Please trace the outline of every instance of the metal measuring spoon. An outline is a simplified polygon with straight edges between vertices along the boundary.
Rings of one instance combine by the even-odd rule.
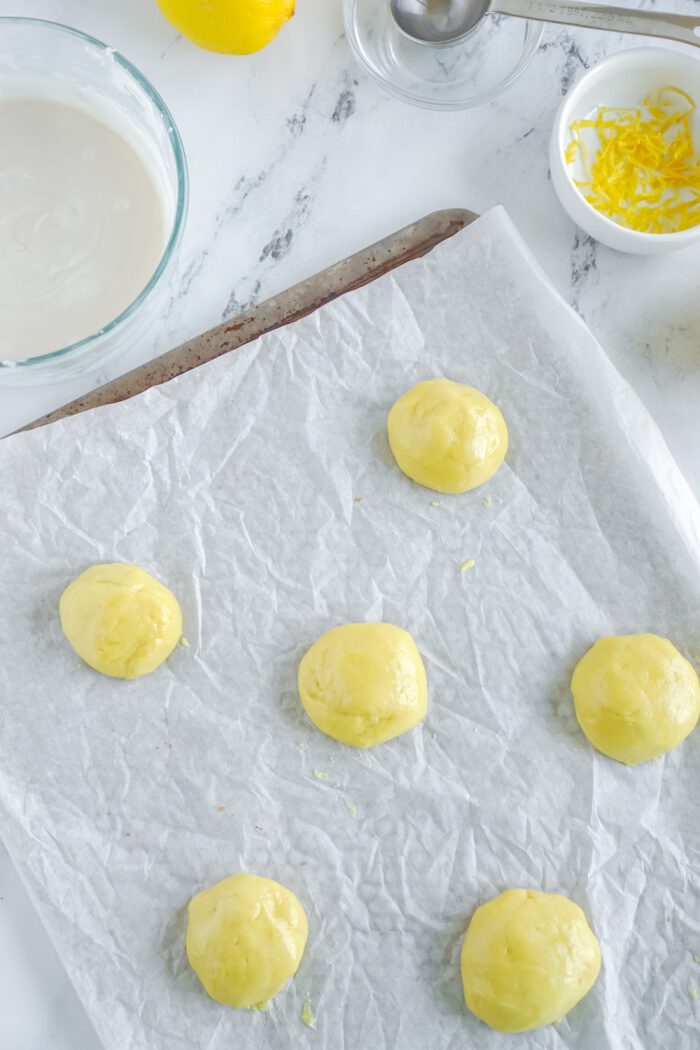
[[[700,47],[700,16],[690,16],[563,0],[389,0],[390,11],[397,28],[414,41],[435,46],[451,44],[463,39],[473,33],[488,14],[502,14],[522,18],[675,40]]]

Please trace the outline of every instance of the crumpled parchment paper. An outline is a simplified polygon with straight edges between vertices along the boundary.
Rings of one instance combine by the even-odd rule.
[[[664,759],[630,770],[593,752],[577,727],[567,686],[574,663],[599,634],[650,629],[670,637],[699,663],[700,512],[650,418],[581,322],[550,288],[504,213],[498,209],[424,258],[250,347],[145,395],[0,444],[2,478],[0,800],[1,830],[107,1050],[453,1050],[457,1049],[689,1050],[698,1046],[700,923],[699,857],[700,731]],[[592,993],[559,1025],[526,1035],[498,1036],[467,1013],[462,998],[457,957],[468,918],[478,903],[513,885],[564,892],[582,905],[602,945],[603,971]],[[354,751],[324,737],[306,720],[295,692],[297,663],[308,645],[332,624],[382,618],[411,630],[428,666],[430,710],[422,728],[369,752]],[[207,999],[183,957],[184,909],[193,892],[241,869],[272,876],[295,890],[309,911],[310,937],[301,969],[267,1013],[228,1010]],[[134,561],[168,584],[182,602],[187,640],[158,672],[137,682],[110,681],[82,665],[62,636],[57,613],[59,594],[76,573],[99,560]],[[402,477],[388,453],[384,422],[391,403],[414,381],[442,374],[478,386],[500,404],[511,430],[507,463],[488,486],[462,497],[437,496]],[[314,1032],[299,1020],[307,996],[318,1021]]]

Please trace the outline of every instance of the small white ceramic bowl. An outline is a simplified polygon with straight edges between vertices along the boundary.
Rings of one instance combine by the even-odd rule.
[[[700,240],[700,226],[675,233],[662,234],[644,233],[629,229],[603,216],[588,203],[573,182],[574,165],[568,165],[563,154],[571,139],[569,128],[573,121],[591,116],[599,105],[629,107],[639,106],[644,97],[657,88],[670,85],[686,91],[699,106],[693,117],[693,137],[700,150],[700,57],[689,48],[682,50],[669,47],[643,47],[612,55],[586,72],[572,88],[562,103],[554,126],[550,147],[550,169],[554,187],[561,203],[574,222],[593,238],[614,249],[634,254],[653,254],[680,249]]]

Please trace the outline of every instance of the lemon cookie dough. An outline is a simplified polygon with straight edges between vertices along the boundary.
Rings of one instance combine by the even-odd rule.
[[[309,717],[321,731],[343,743],[363,749],[378,745],[411,729],[425,717],[427,703],[427,684],[424,666],[411,634],[386,622],[348,624],[328,631],[311,646],[301,661],[298,677],[298,688],[302,703]]]
[[[419,383],[401,397],[390,410],[387,423],[389,444],[400,469],[411,479],[435,491],[456,494],[466,492],[488,481],[501,465],[508,449],[508,434],[505,421],[498,407],[477,389],[443,378],[438,378]]]
[[[600,638],[577,664],[571,684],[577,719],[588,740],[602,753],[627,765],[635,765],[663,754],[681,743],[696,725],[700,712],[700,683],[696,672],[669,640],[653,634],[639,634]]]
[[[523,1032],[557,1022],[590,990],[598,975],[601,961],[599,945],[580,908],[565,896],[524,889],[510,889],[477,908],[469,924],[461,954],[461,969],[466,1004],[470,1011],[491,1027],[502,1032]]]
[[[89,666],[108,676],[129,679],[138,678],[153,671],[170,655],[182,632],[181,610],[175,597],[167,588],[142,569],[125,563],[93,565],[77,577],[62,593],[59,609],[61,626],[67,639],[78,654]]]
[[[308,930],[306,914],[299,900],[289,889],[270,879],[248,874],[240,874],[227,878],[194,896],[188,905],[188,923],[186,937],[186,951],[189,963],[209,995],[224,1005],[240,1008],[259,1006],[274,997],[297,971],[306,945]]]

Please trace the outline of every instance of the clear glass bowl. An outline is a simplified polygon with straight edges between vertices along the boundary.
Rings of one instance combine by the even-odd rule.
[[[398,31],[390,15],[388,0],[342,0],[347,37],[360,65],[390,93],[404,101],[426,108],[449,110],[466,109],[484,104],[505,90],[525,69],[539,46],[544,28],[541,23],[500,16],[487,16],[483,23],[469,38],[448,47],[439,47],[415,43]]]
[[[96,39],[61,24],[20,17],[0,17],[0,97],[38,91],[68,100],[71,94],[90,99],[114,120],[115,126],[127,126],[156,172],[164,197],[169,233],[161,261],[143,290],[116,318],[89,336],[53,352],[17,361],[0,361],[0,381],[1,385],[53,382],[98,368],[144,336],[162,313],[162,306],[167,293],[187,210],[188,180],[184,149],[171,114],[157,91],[136,67],[115,50]]]

